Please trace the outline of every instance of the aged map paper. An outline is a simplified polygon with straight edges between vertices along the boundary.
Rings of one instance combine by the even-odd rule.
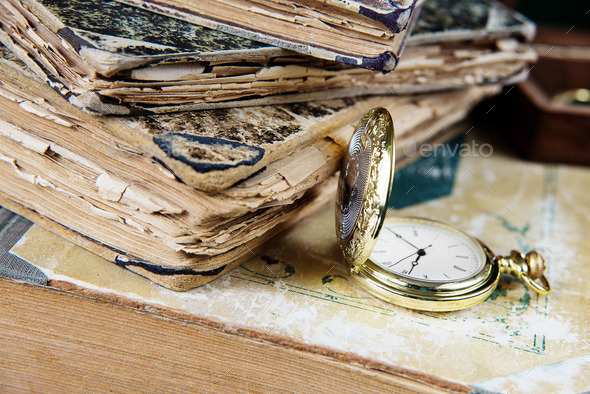
[[[392,210],[390,214],[428,217],[451,223],[480,238],[497,254],[508,254],[511,249],[538,250],[545,256],[548,265],[547,276],[554,290],[547,297],[534,294],[519,283],[504,276],[494,294],[482,304],[463,311],[443,313],[415,312],[379,301],[366,294],[350,281],[339,254],[334,231],[334,213],[331,209],[283,237],[264,253],[224,276],[202,287],[183,293],[170,291],[116,266],[34,225],[23,236],[9,252],[39,267],[50,279],[66,281],[91,289],[115,294],[293,338],[312,345],[320,345],[390,364],[402,366],[472,385],[476,391],[490,390],[514,393],[556,389],[578,392],[590,388],[590,333],[588,322],[590,315],[590,247],[586,233],[590,219],[590,196],[587,192],[590,170],[576,167],[544,165],[519,161],[489,133],[485,136],[477,128],[467,130],[465,139],[436,152],[460,156],[455,166],[412,166],[413,178],[425,177],[435,184],[451,179],[449,195],[398,210]],[[411,198],[417,187],[395,179],[396,202]]]

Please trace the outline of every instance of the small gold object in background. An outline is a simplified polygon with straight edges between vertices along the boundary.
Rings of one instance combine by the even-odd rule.
[[[551,102],[558,104],[569,105],[590,105],[590,89],[574,89],[570,90],[556,94],[551,98]]]

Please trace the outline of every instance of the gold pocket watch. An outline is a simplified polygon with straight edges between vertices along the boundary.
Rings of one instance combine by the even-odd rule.
[[[497,286],[501,274],[510,274],[520,279],[533,290],[541,294],[549,294],[550,286],[544,275],[545,262],[541,255],[534,251],[525,255],[514,250],[508,257],[496,256],[480,241],[452,226],[429,219],[401,217],[386,217],[394,170],[394,136],[393,123],[389,112],[383,108],[375,108],[367,113],[357,125],[342,163],[336,205],[336,222],[338,242],[353,279],[372,295],[395,304],[414,309],[433,311],[450,311],[470,307],[485,300]]]

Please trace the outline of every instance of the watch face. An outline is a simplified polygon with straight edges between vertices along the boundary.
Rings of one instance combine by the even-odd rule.
[[[484,266],[486,259],[484,251],[477,241],[460,231],[439,223],[416,220],[385,222],[370,258],[373,262],[383,268],[400,276],[420,281],[437,283],[446,282],[458,282],[472,277],[480,272]]]

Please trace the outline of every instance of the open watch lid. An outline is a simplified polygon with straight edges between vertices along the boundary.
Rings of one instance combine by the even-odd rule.
[[[392,118],[387,110],[383,108],[374,108],[364,115],[356,127],[343,160],[340,174],[336,204],[336,226],[338,242],[346,262],[353,268],[362,264],[369,258],[374,247],[385,218],[393,179],[395,150],[394,145],[394,130]]]

